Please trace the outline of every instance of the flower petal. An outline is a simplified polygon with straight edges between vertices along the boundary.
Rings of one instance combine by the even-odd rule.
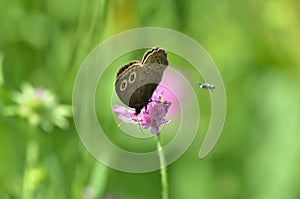
[[[138,123],[131,118],[132,117],[127,117],[121,114],[119,116],[119,120],[120,118],[123,122],[128,123]]]
[[[113,111],[116,113],[121,114],[125,114],[129,111],[127,111],[128,109],[122,106],[118,105],[114,105],[113,107]]]
[[[153,95],[151,99],[151,102],[147,104],[147,106],[142,109],[140,114],[136,115],[134,110],[126,108],[122,106],[118,105],[114,105],[112,109],[113,109],[114,112],[118,114],[120,119],[124,122],[129,123],[139,123],[140,127],[144,129],[151,127],[150,131],[151,131],[152,134],[160,135],[159,128],[160,126],[169,123],[170,121],[165,119],[165,117],[171,104],[170,102],[166,101],[163,100],[163,90],[159,89],[153,93]]]

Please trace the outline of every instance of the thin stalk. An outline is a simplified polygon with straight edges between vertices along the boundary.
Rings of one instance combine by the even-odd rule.
[[[167,171],[166,162],[164,154],[162,148],[162,143],[160,135],[158,135],[157,138],[157,142],[158,152],[160,163],[161,183],[162,187],[162,199],[168,199],[168,186]]]
[[[24,169],[25,167],[23,179],[22,195],[22,199],[31,199],[35,198],[36,185],[37,184],[33,182],[35,177],[33,172],[35,167],[37,163],[39,148],[36,138],[36,133],[34,127],[30,127],[29,130],[30,137],[26,147],[25,158],[25,162]]]

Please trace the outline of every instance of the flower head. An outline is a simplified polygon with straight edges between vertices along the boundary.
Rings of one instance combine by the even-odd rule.
[[[159,129],[159,127],[169,122],[169,120],[166,120],[165,117],[171,104],[170,102],[166,101],[164,101],[163,94],[163,90],[158,90],[160,91],[155,91],[152,96],[152,97],[147,106],[142,109],[140,114],[136,115],[134,110],[125,108],[125,107],[118,105],[114,105],[113,107],[113,111],[118,114],[119,114],[119,117],[123,122],[128,123],[134,123],[138,124],[142,127],[140,128],[146,129],[150,128],[151,129],[151,133],[154,134],[158,135],[160,134]]]
[[[7,106],[5,110],[6,115],[17,115],[21,117],[26,118],[30,124],[36,126],[40,125],[45,131],[51,131],[54,125],[59,127],[64,128],[68,126],[68,122],[66,118],[67,117],[71,116],[71,106],[67,105],[58,104],[57,100],[53,93],[48,90],[39,87],[37,88],[32,87],[32,85],[28,83],[24,83],[21,88],[21,91],[15,92],[12,98],[16,103],[16,105]]]

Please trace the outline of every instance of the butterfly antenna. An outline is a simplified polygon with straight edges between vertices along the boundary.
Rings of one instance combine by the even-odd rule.
[[[123,122],[122,120],[117,126],[119,128]]]

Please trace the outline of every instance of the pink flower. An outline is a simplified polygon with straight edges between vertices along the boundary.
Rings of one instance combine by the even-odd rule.
[[[122,106],[118,105],[114,105],[113,107],[113,111],[118,114],[119,114],[119,119],[126,123],[133,123],[140,124],[141,128],[146,129],[150,127],[151,129],[151,133],[154,134],[158,135],[160,134],[159,129],[159,127],[169,122],[169,120],[166,120],[165,117],[171,104],[170,102],[166,101],[164,101],[163,96],[163,90],[159,90],[161,91],[155,91],[152,96],[152,97],[147,106],[148,107],[142,109],[141,113],[137,115],[135,115],[135,111],[132,109],[128,109]]]

